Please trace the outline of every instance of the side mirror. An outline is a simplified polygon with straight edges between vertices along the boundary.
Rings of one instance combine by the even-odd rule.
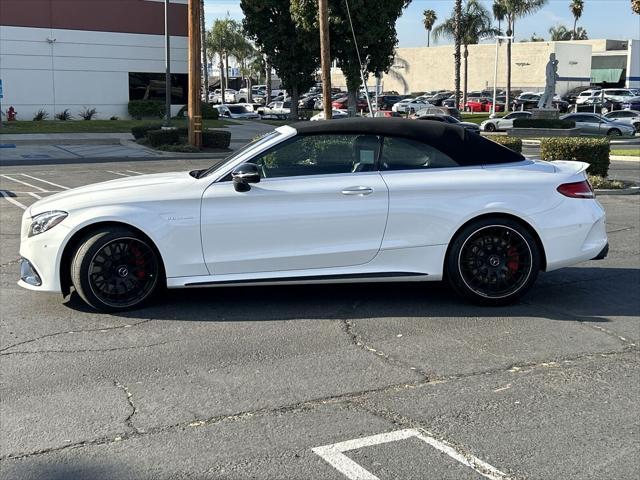
[[[248,192],[251,188],[250,183],[260,183],[260,174],[256,164],[248,163],[244,163],[235,168],[232,173],[232,177],[235,190],[238,192]]]

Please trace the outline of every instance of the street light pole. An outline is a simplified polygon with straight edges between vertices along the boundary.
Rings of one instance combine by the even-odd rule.
[[[171,87],[170,49],[169,14],[169,6],[170,0],[165,0],[164,5],[164,17],[165,39],[165,109],[166,107],[164,127],[170,128],[171,124],[171,96],[172,86]]]
[[[318,9],[319,15],[319,20],[321,56],[321,63],[323,95],[323,107],[325,120],[332,119],[331,90],[331,70],[330,47],[329,25],[328,14],[328,0],[319,0],[319,5]]]
[[[189,0],[188,9],[188,27],[189,43],[188,64],[189,71],[188,112],[189,125],[188,123],[188,139],[190,144],[197,148],[201,148],[202,144],[201,90],[200,86],[201,74],[201,67],[200,63],[201,55],[200,10],[201,0]]]
[[[493,92],[493,100],[491,110],[490,118],[496,118],[496,113],[495,109],[497,98],[497,84],[498,62],[498,57],[499,45],[502,40],[512,39],[514,37],[506,36],[496,36],[495,65],[494,69]]]

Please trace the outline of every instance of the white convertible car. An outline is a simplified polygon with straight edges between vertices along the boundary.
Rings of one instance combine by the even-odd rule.
[[[586,179],[587,163],[534,161],[454,125],[398,119],[359,119],[330,122],[310,122],[281,127],[233,154],[225,162],[207,170],[158,174],[120,179],[74,189],[40,200],[25,212],[21,226],[21,286],[36,291],[70,293],[72,288],[92,307],[110,312],[139,306],[164,287],[173,288],[265,284],[447,280],[462,295],[475,302],[494,305],[511,303],[531,288],[540,270],[548,271],[605,256],[608,249],[604,212]]]

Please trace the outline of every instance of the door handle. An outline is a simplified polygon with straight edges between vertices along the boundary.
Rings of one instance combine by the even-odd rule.
[[[373,193],[373,188],[364,186],[358,186],[354,187],[350,187],[345,189],[340,192],[344,195],[351,195],[364,196]]]

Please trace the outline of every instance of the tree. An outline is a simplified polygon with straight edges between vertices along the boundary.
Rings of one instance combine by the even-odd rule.
[[[472,44],[476,44],[484,37],[497,34],[499,32],[492,27],[490,15],[488,11],[480,4],[478,0],[467,0],[463,7],[461,16],[459,22],[460,28],[461,42],[464,47],[464,77],[463,98],[462,103],[466,105],[466,100],[468,88],[468,45]],[[451,16],[441,24],[435,28],[433,32],[434,38],[447,37],[454,37],[456,17],[454,11]]]
[[[209,81],[208,66],[207,44],[206,40],[207,34],[205,26],[205,7],[204,0],[201,0],[201,37],[202,59],[201,58],[202,65],[203,77],[203,81],[202,85],[204,94],[205,101],[208,101],[208,79]]]
[[[570,30],[564,25],[558,25],[549,29],[549,33],[551,36],[551,41],[568,41],[573,39],[576,40],[584,40],[589,39],[586,30],[579,26],[574,32]]]
[[[583,11],[584,7],[584,0],[572,0],[570,6],[570,10],[574,18],[574,22],[572,38],[574,40],[578,39],[576,36],[576,28],[578,19],[582,16]]]
[[[211,54],[212,58],[215,53],[219,60],[221,97],[222,103],[226,103],[225,92],[227,83],[226,78],[226,71],[228,71],[228,55],[230,50],[234,48],[237,32],[239,29],[237,22],[229,19],[216,19],[210,31],[208,32],[206,40],[207,44],[207,49]]]
[[[329,24],[331,40],[331,55],[344,74],[347,86],[349,115],[356,115],[357,94],[363,77],[381,72],[388,72],[393,63],[395,48],[398,42],[395,25],[402,12],[409,4],[411,0],[329,0]],[[318,37],[318,17],[316,0],[292,0],[292,10],[295,20],[300,27]],[[354,35],[358,49],[354,42]],[[353,24],[352,31],[350,18]]]
[[[631,5],[632,11],[636,14],[640,15],[640,0],[631,0]]]
[[[230,52],[236,59],[239,65],[240,73],[242,77],[243,83],[246,81],[247,95],[247,101],[252,103],[252,94],[251,89],[252,85],[251,78],[255,71],[252,67],[254,60],[259,57],[258,51],[252,43],[243,36],[239,36],[234,43],[233,48]]]
[[[299,27],[292,17],[290,0],[241,0],[240,5],[245,16],[243,22],[244,29],[261,51],[267,53],[273,67],[278,74],[291,98],[291,117],[298,118],[298,102],[299,94],[313,85],[314,81],[313,74],[319,63],[319,41],[317,33]]]
[[[424,10],[423,15],[423,22],[428,34],[428,48],[430,45],[430,38],[432,29],[437,19],[436,11],[432,10]]]
[[[504,6],[507,23],[507,36],[513,37],[515,32],[515,24],[517,19],[528,15],[538,10],[547,3],[547,0],[499,0]],[[505,110],[509,111],[511,84],[512,44],[512,40],[507,40],[507,82],[506,95]]]
[[[501,22],[505,20],[506,14],[506,8],[502,0],[494,0],[492,7],[492,11],[494,18],[498,23],[498,31],[502,34],[501,26]]]
[[[460,78],[461,58],[460,51],[462,38],[461,35],[462,0],[455,0],[454,7],[454,72],[454,79],[455,91],[454,95],[455,99],[456,107],[459,107],[460,101]]]

